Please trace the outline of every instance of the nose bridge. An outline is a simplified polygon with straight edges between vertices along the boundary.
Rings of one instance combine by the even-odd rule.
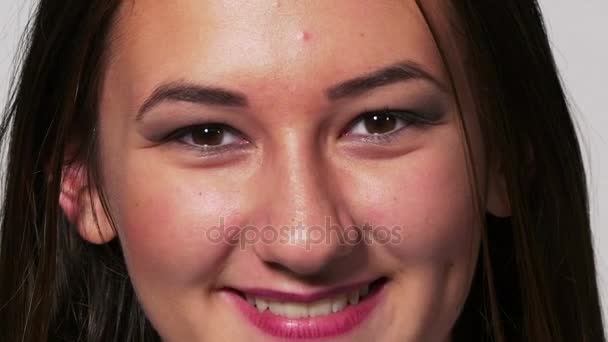
[[[274,195],[271,199],[272,203],[268,213],[271,225],[286,225],[299,227],[302,232],[302,225],[308,233],[323,227],[326,220],[335,221],[337,214],[333,196],[337,195],[335,185],[332,181],[331,171],[318,148],[305,142],[300,142],[293,140],[284,144],[272,166],[273,174],[271,182]]]
[[[331,188],[332,184],[330,170],[323,159],[319,157],[315,158],[314,154],[307,151],[303,148],[293,148],[283,167],[285,174],[282,179],[277,179],[277,183],[276,190],[283,195],[284,202],[274,208],[281,210],[276,216],[291,215],[290,220],[310,226],[321,224],[325,216],[330,216],[334,215],[333,201],[331,197],[332,193]]]
[[[348,220],[343,219],[349,215],[344,215],[346,209],[340,203],[339,190],[331,169],[319,150],[311,144],[293,139],[288,143],[282,144],[280,150],[276,150],[272,161],[267,166],[269,170],[267,178],[269,188],[266,207],[262,209],[266,212],[266,224],[278,232],[279,239],[270,242],[266,241],[255,246],[256,254],[265,261],[277,264],[295,273],[310,274],[321,271],[337,259],[346,255],[352,247],[342,243],[339,235],[346,232]]]

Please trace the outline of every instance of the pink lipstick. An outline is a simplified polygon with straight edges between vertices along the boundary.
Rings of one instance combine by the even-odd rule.
[[[294,339],[311,339],[335,336],[345,334],[360,325],[374,310],[382,300],[387,278],[380,278],[372,282],[358,283],[309,294],[302,294],[288,293],[266,289],[253,288],[225,289],[224,293],[249,322],[265,333],[276,337]]]

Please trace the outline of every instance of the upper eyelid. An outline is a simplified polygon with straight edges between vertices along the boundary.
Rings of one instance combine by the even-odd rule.
[[[389,109],[371,110],[367,110],[358,115],[347,124],[345,128],[340,133],[343,134],[350,129],[356,124],[365,119],[367,116],[375,114],[393,114],[393,116],[406,122],[432,123],[433,121],[429,119],[425,118],[425,116],[421,114],[416,113],[415,111],[395,109],[387,108]]]

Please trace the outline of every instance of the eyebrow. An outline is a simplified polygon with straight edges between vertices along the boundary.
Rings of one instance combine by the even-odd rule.
[[[368,74],[341,83],[327,90],[326,94],[329,100],[335,101],[340,99],[359,96],[376,88],[399,82],[407,81],[420,80],[429,81],[442,91],[447,93],[447,87],[423,68],[415,63],[407,61],[403,61],[378,70]]]
[[[141,121],[145,113],[162,102],[169,101],[177,101],[211,105],[215,105],[233,107],[248,107],[248,101],[246,96],[238,92],[220,88],[210,87],[181,82],[171,82],[173,83],[164,84],[155,89],[154,91],[147,99],[140,108],[135,121]]]
[[[361,76],[342,82],[327,89],[325,93],[328,100],[333,101],[360,96],[374,89],[399,82],[421,80],[429,81],[442,91],[447,93],[447,87],[417,64],[410,61],[402,61]],[[173,82],[164,84],[156,88],[139,109],[135,121],[141,121],[144,115],[154,107],[165,101],[187,102],[205,105],[232,107],[249,107],[249,102],[246,96],[240,92],[223,88],[212,87],[185,82]]]

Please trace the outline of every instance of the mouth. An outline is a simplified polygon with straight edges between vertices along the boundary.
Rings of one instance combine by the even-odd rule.
[[[369,282],[360,283],[306,295],[295,294],[263,289],[242,289],[226,288],[226,293],[242,314],[255,326],[270,335],[283,338],[319,338],[344,334],[358,326],[369,316],[380,301],[381,295],[389,280],[385,276]]]

